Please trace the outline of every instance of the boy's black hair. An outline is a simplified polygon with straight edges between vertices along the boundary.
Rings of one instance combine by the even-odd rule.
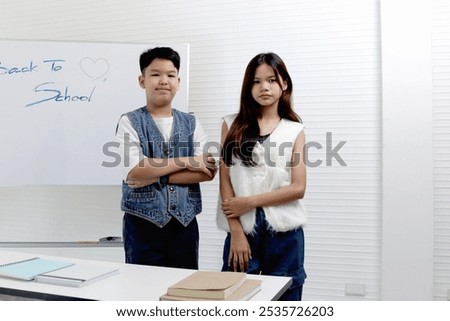
[[[178,72],[179,71],[180,65],[180,56],[176,51],[169,47],[156,47],[146,51],[142,53],[139,60],[141,73],[143,74],[146,67],[148,67],[155,58],[171,60]]]

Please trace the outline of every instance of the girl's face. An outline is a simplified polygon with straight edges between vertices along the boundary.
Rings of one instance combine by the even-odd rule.
[[[277,77],[272,67],[266,64],[261,64],[263,65],[258,66],[255,72],[255,76],[253,80],[252,95],[255,101],[263,107],[278,106],[278,102],[283,92],[283,91],[287,89],[287,82],[280,78],[277,82]],[[280,88],[279,82],[283,85]]]

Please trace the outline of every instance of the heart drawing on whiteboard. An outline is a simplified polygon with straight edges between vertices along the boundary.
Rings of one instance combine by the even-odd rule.
[[[93,81],[107,74],[109,70],[109,65],[108,61],[104,58],[100,58],[94,59],[90,57],[85,57],[80,60],[80,67],[84,74],[86,74],[88,77],[93,79]]]

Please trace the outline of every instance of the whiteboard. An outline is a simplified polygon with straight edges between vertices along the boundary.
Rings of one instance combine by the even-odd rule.
[[[173,107],[183,111],[188,111],[188,74],[189,48],[188,44],[143,44],[2,40],[0,44],[0,122],[1,147],[0,168],[0,185],[116,185],[121,183],[121,166],[115,134],[116,124],[123,113],[146,105],[145,91],[138,85],[139,67],[139,56],[145,50],[158,46],[170,46],[179,53],[181,58],[180,75],[181,81],[180,88],[173,102]]]

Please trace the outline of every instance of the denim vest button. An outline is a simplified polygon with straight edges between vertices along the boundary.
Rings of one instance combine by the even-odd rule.
[[[167,155],[169,155],[169,150],[164,150],[164,154]]]
[[[172,185],[169,189],[170,191],[174,191],[174,187]]]
[[[175,210],[176,209],[176,205],[171,205],[170,208],[171,210]]]

